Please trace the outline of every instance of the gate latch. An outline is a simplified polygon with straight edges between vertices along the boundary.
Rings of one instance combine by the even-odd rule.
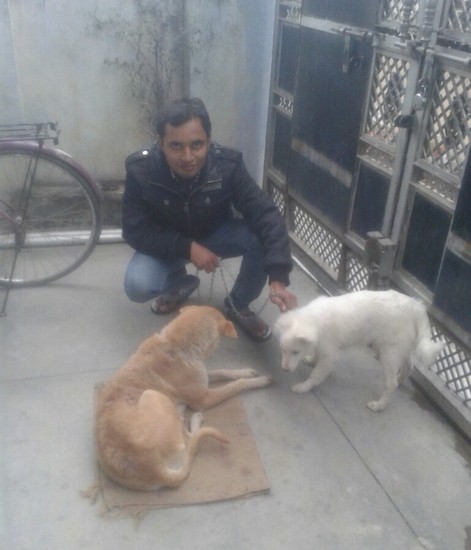
[[[427,79],[423,78],[419,80],[417,87],[417,92],[413,98],[412,107],[413,111],[421,111],[426,107],[429,96],[429,84]]]
[[[410,114],[408,115],[399,115],[395,118],[394,123],[395,126],[401,128],[411,129],[413,127],[415,118],[414,119],[414,115]]]
[[[389,288],[394,265],[396,248],[394,243],[390,239],[385,237],[380,232],[374,231],[367,233],[367,239],[365,247],[365,262],[368,268],[368,288],[374,290],[385,290]]]
[[[395,126],[401,128],[411,129],[413,127],[415,118],[413,113],[417,111],[422,111],[426,107],[429,97],[429,90],[430,86],[428,80],[425,78],[423,78],[418,81],[416,93],[412,101],[412,113],[407,115],[401,115],[397,116],[394,122]]]
[[[356,48],[355,45],[355,41],[359,41],[364,42],[372,40],[372,33],[367,31],[345,27],[341,31],[344,38],[344,41],[342,57],[342,71],[344,74],[348,74],[351,68],[360,66],[365,62],[364,57],[355,53]]]

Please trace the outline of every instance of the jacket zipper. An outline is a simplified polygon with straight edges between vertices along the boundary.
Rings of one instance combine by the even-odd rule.
[[[189,211],[189,197],[188,197],[184,204],[183,209],[187,219],[188,231],[189,235],[191,232],[191,227],[192,225],[190,216]]]

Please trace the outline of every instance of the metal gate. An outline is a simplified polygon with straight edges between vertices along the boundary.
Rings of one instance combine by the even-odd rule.
[[[287,219],[295,255],[329,293],[393,286],[426,302],[433,321],[434,337],[444,339],[448,344],[432,368],[417,368],[414,377],[467,434],[471,433],[471,165],[469,150],[471,131],[471,0],[305,0],[297,2],[278,0],[265,173],[265,186]]]

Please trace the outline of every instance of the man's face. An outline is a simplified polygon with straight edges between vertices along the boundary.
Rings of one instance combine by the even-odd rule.
[[[194,118],[179,126],[172,126],[166,123],[165,130],[165,134],[160,143],[161,148],[170,167],[177,176],[184,179],[191,179],[195,177],[203,167],[206,161],[210,140],[205,131],[199,118]]]

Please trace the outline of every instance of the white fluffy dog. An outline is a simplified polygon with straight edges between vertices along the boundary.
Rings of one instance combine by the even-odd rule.
[[[370,291],[366,290],[334,297],[319,297],[303,307],[281,314],[275,324],[275,332],[278,336],[282,353],[282,369],[293,372],[302,360],[315,366],[311,376],[303,382],[293,386],[292,390],[299,393],[307,392],[322,382],[332,370],[342,351],[349,347],[368,346],[374,350],[384,370],[385,382],[385,389],[379,400],[370,401],[367,405],[372,411],[381,411],[387,406],[398,384],[410,375],[414,363],[419,362],[426,366],[432,365],[444,345],[442,342],[433,342],[431,338],[431,330],[425,306],[414,299],[392,290],[384,291]]]

